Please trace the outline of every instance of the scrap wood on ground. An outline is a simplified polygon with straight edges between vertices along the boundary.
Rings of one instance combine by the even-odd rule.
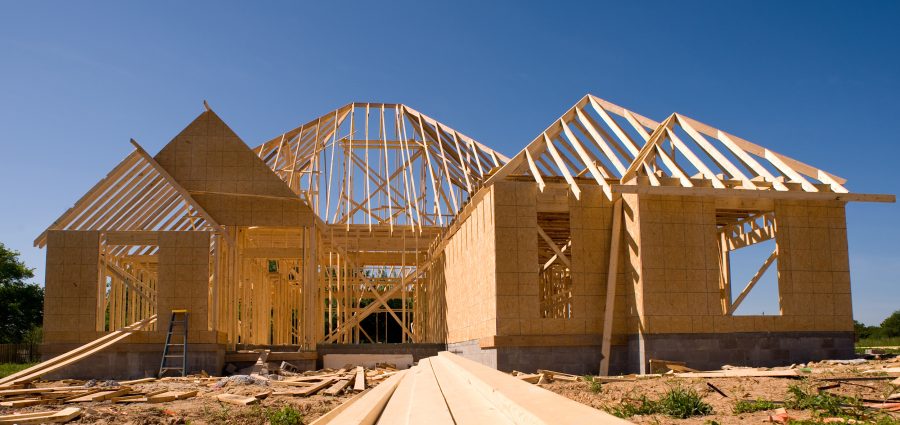
[[[31,381],[0,389],[0,423],[61,423],[77,419],[86,423],[166,423],[173,418],[181,418],[197,423],[243,423],[264,422],[266,417],[248,418],[247,415],[263,415],[271,409],[288,407],[299,412],[308,420],[312,420],[338,406],[353,395],[363,393],[398,372],[390,365],[373,369],[349,365],[339,370],[327,369],[299,373],[272,367],[273,374],[236,375],[225,377],[212,377],[202,374],[183,377],[145,378],[126,381]],[[223,414],[231,409],[231,417]],[[27,419],[34,422],[21,422]],[[8,419],[15,422],[3,422]]]
[[[721,370],[684,373],[671,370],[660,373],[637,375],[586,377],[555,379],[549,374],[541,374],[537,381],[528,374],[517,372],[512,373],[518,378],[595,408],[611,412],[639,412],[626,418],[635,423],[703,424],[708,423],[731,424],[802,421],[807,420],[811,423],[840,423],[837,415],[831,415],[820,407],[838,404],[834,412],[849,423],[868,423],[891,424],[900,423],[900,379],[891,376],[900,365],[900,358],[882,360],[869,360],[861,362],[826,361],[772,368],[759,368],[729,367]],[[697,393],[703,402],[711,406],[711,413],[687,418],[675,418],[662,413],[645,413],[638,407],[664,399],[673,389],[683,389]],[[801,410],[791,394],[791,387],[799,388],[814,402],[807,402]],[[593,383],[599,383],[603,386],[597,391]],[[634,409],[621,409],[630,404]]]

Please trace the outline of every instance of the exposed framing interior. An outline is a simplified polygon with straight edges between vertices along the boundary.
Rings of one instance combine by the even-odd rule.
[[[566,327],[588,316],[603,329],[590,342],[600,341],[606,372],[616,321],[630,320],[615,299],[626,299],[638,320],[629,330],[643,335],[647,313],[638,284],[617,289],[617,277],[627,272],[638,276],[658,235],[648,228],[635,230],[635,201],[690,197],[692,204],[715,204],[715,242],[718,255],[721,316],[731,316],[781,253],[775,250],[749,282],[733,282],[728,271],[730,252],[776,238],[780,218],[775,218],[776,202],[844,202],[855,201],[893,202],[893,195],[848,193],[846,180],[677,113],[658,122],[588,94],[549,126],[519,153],[510,158],[403,104],[350,103],[250,149],[209,109],[153,158],[134,140],[134,151],[35,240],[35,246],[46,247],[49,231],[98,232],[96,292],[92,331],[109,332],[160,313],[162,329],[166,308],[187,297],[210,343],[223,343],[230,349],[259,346],[289,346],[298,350],[315,350],[317,344],[339,344],[447,342],[448,294],[484,276],[447,281],[447,248],[456,235],[474,247],[485,234],[499,239],[515,232],[516,243],[529,246],[520,270],[501,270],[494,257],[506,254],[497,240],[483,246],[492,258],[472,258],[464,246],[453,251],[466,265],[488,276],[484,293],[459,291],[460,296],[497,297],[472,308],[478,314],[498,307],[500,273],[514,274],[515,291],[538,294],[527,310],[545,322],[550,335],[567,342]],[[499,205],[518,207],[517,200],[498,200],[495,184],[522,184],[535,207],[515,216],[513,227],[494,214]],[[500,338],[506,317],[487,318],[471,326]],[[603,263],[603,270],[592,269],[589,282],[575,280],[576,263]],[[606,299],[601,305],[578,304],[575,296],[590,283],[592,300]],[[573,212],[592,215],[591,240],[577,239],[589,230]],[[192,285],[186,294],[165,287],[168,280]],[[590,251],[586,246],[601,239],[607,252]],[[690,220],[673,213],[672,224]],[[743,288],[732,300],[733,288]]]

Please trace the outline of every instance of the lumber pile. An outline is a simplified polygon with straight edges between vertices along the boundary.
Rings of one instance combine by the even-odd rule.
[[[272,385],[278,388],[272,395],[283,395],[305,397],[319,393],[330,396],[338,396],[346,392],[360,392],[377,385],[384,380],[399,372],[389,365],[368,370],[360,366],[353,367],[349,365],[339,370],[325,369],[317,371],[311,371],[277,380],[269,381]]]
[[[140,330],[156,321],[156,314],[150,317],[110,333],[104,336],[58,356],[21,371],[0,379],[0,388],[9,388],[33,381],[46,374],[60,369],[90,356],[126,338],[135,332]]]
[[[507,374],[448,352],[442,352],[437,356],[424,359],[411,368],[394,373],[379,385],[369,391],[356,396],[315,421],[313,425],[376,424],[508,424],[519,423],[542,424],[575,423],[618,424],[630,423],[601,411],[566,398]],[[570,377],[575,375],[559,374]]]
[[[197,395],[197,391],[171,391],[161,390],[144,392],[122,385],[103,387],[97,386],[93,387],[81,386],[74,386],[10,389],[0,390],[0,406],[5,407],[17,408],[40,405],[56,405],[95,402],[111,401],[115,403],[132,403],[136,402],[157,403],[189,398]]]
[[[40,424],[49,423],[64,423],[72,420],[81,415],[83,409],[79,408],[70,407],[61,410],[24,413],[16,413],[8,415],[4,415],[0,416],[0,425],[11,425],[15,424],[20,425]]]

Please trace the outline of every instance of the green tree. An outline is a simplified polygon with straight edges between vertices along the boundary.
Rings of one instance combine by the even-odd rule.
[[[43,287],[25,281],[33,277],[33,269],[29,269],[19,258],[19,252],[8,249],[0,242],[0,343],[14,343],[21,342],[30,334],[34,334],[35,328],[41,326],[43,313]]]
[[[856,338],[857,340],[864,339],[868,338],[872,336],[872,327],[867,326],[864,324],[855,320],[854,321],[854,327]]]
[[[886,337],[900,337],[900,310],[893,313],[888,317],[881,323],[881,334]]]

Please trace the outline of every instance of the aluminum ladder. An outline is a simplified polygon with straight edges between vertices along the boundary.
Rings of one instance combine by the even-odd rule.
[[[162,377],[166,372],[173,371],[180,371],[181,376],[185,376],[187,369],[187,349],[188,317],[189,315],[187,310],[172,310],[160,366],[158,377]],[[173,343],[172,338],[176,328],[180,328],[182,338],[180,343]],[[180,351],[176,348],[173,352],[174,347],[180,347]]]

